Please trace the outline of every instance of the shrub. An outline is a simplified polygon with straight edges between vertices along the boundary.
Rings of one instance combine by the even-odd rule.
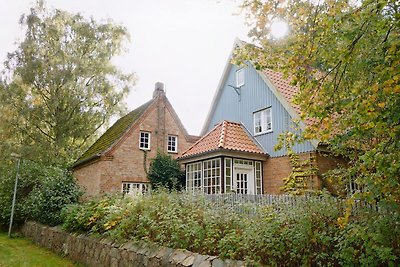
[[[14,223],[17,225],[28,219],[36,220],[49,225],[55,225],[61,223],[60,216],[61,209],[68,204],[77,202],[80,195],[79,189],[71,175],[67,170],[54,167],[47,167],[34,162],[21,160],[20,172],[17,190],[17,194],[14,218]],[[4,229],[9,223],[14,187],[16,171],[15,165],[11,162],[7,162],[0,165],[0,226]]]
[[[28,218],[51,226],[60,224],[62,223],[61,216],[61,210],[66,206],[73,203],[77,203],[79,198],[82,194],[72,175],[69,171],[63,169],[52,167],[48,167],[43,169],[38,181],[34,186],[28,197],[24,207],[28,216]]]
[[[10,218],[14,187],[16,175],[16,167],[13,162],[9,161],[10,162],[4,162],[0,164],[0,226],[4,231],[8,226]],[[20,173],[17,190],[16,201],[14,216],[14,224],[19,225],[26,217],[26,209],[24,209],[26,198],[29,194],[32,188],[37,181],[37,177],[36,174],[40,172],[36,165],[32,164],[29,162],[22,162],[20,168]]]
[[[179,163],[169,155],[161,152],[157,152],[157,156],[151,161],[148,177],[153,187],[153,188],[157,188],[161,187],[166,188],[170,190],[174,189],[175,190],[181,190],[185,185],[185,174],[181,169]]]
[[[399,214],[397,210],[382,210],[378,212],[371,210],[356,210],[345,225],[341,219],[347,207],[345,203],[328,196],[300,198],[294,206],[282,205],[257,207],[253,206],[250,213],[243,213],[222,204],[213,204],[200,197],[194,197],[188,194],[161,190],[150,195],[141,196],[133,199],[116,197],[111,197],[77,206],[73,206],[66,210],[64,226],[66,230],[101,234],[119,240],[148,241],[174,248],[181,248],[203,254],[216,255],[226,258],[248,261],[248,265],[289,266],[395,266],[399,264],[400,251],[398,237],[400,233]]]

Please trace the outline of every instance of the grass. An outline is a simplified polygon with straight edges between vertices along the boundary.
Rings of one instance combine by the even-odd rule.
[[[16,237],[8,238],[7,233],[0,233],[0,267],[45,267],[62,266],[67,267],[80,266],[84,265],[79,265],[70,260],[52,252],[50,250],[43,248],[37,246],[30,241],[21,237]]]

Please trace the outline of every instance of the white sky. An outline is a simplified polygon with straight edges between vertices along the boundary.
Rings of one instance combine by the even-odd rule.
[[[248,27],[245,26],[244,16],[232,15],[239,13],[238,2],[233,0],[98,0],[47,0],[47,6],[80,13],[87,17],[93,16],[97,20],[110,18],[116,23],[124,25],[129,31],[131,38],[127,53],[115,61],[120,68],[128,72],[135,72],[138,78],[136,85],[126,100],[130,111],[151,98],[155,82],[159,81],[165,84],[168,98],[178,114],[184,125],[190,134],[199,134],[203,124],[235,38],[247,40]],[[30,0],[0,0],[0,61],[4,63],[7,53],[16,49],[15,42],[23,37],[23,33],[18,21],[22,13],[28,13],[34,1]],[[0,70],[4,68],[2,64]]]

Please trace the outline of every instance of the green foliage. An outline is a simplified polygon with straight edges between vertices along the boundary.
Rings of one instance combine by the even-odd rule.
[[[122,241],[127,240],[153,242],[173,248],[181,248],[202,254],[215,255],[231,259],[246,260],[250,266],[264,265],[271,266],[395,266],[400,263],[400,244],[397,238],[400,234],[399,213],[394,210],[382,209],[378,212],[372,209],[359,209],[354,211],[345,225],[341,219],[348,206],[344,203],[330,196],[312,197],[298,197],[295,206],[284,205],[257,207],[251,215],[238,212],[226,205],[211,203],[202,198],[183,193],[169,193],[165,191],[159,191],[153,194],[134,198],[109,197],[79,206],[72,206],[65,210],[64,228],[72,232],[100,234]]]
[[[46,163],[63,165],[73,162],[93,142],[99,129],[108,122],[111,116],[118,114],[124,110],[121,100],[126,96],[132,83],[132,75],[124,74],[113,65],[112,58],[121,54],[123,45],[129,37],[125,28],[110,22],[99,23],[92,19],[86,19],[79,14],[71,14],[61,10],[49,10],[44,7],[43,1],[39,1],[28,13],[22,16],[20,22],[25,31],[25,37],[14,52],[8,54],[4,74],[0,79],[0,121],[0,146],[12,147],[26,158]]]
[[[334,153],[347,156],[350,160],[349,168],[342,172],[343,177],[337,180],[347,181],[354,178],[363,189],[362,197],[370,202],[381,201],[396,205],[400,204],[400,111],[400,26],[399,22],[400,12],[398,0],[372,0],[352,1],[343,0],[313,1],[291,0],[287,1],[273,0],[262,1],[254,0],[247,0],[242,4],[254,26],[250,33],[258,47],[247,45],[238,55],[236,62],[251,60],[259,69],[270,68],[284,72],[301,89],[295,100],[303,112],[302,118],[311,117],[315,123],[307,129],[304,136],[309,139],[313,139],[330,144],[330,148]],[[288,35],[281,39],[273,39],[268,35],[271,21],[278,18],[287,21],[290,29]]]
[[[292,169],[289,176],[283,179],[284,185],[280,188],[285,192],[295,195],[301,195],[308,191],[312,191],[313,189],[312,183],[314,178],[317,174],[317,169],[314,156],[310,156],[310,159],[300,160],[300,157],[292,148],[296,142],[300,142],[300,137],[292,132],[285,132],[278,137],[278,143],[275,148],[277,150],[282,149],[284,146],[288,155]]]
[[[181,169],[179,163],[169,155],[161,152],[158,152],[156,157],[151,161],[150,168],[148,174],[148,178],[152,184],[153,188],[163,187],[171,190],[171,189],[180,190],[185,187],[185,174]]]
[[[38,182],[37,182],[28,196],[24,208],[28,217],[28,218],[47,225],[58,225],[62,223],[61,216],[61,211],[64,207],[73,203],[77,203],[82,193],[79,187],[76,183],[71,173],[67,170],[51,167],[42,169]]]
[[[107,227],[104,222],[106,217],[110,214],[114,205],[121,197],[116,197],[108,196],[100,200],[92,200],[88,202],[84,203],[80,205],[76,204],[65,207],[62,211],[63,225],[66,230],[73,232],[86,233],[84,232],[93,233],[103,233]]]
[[[48,225],[55,225],[60,223],[60,214],[61,210],[65,205],[77,202],[80,195],[81,194],[70,173],[66,170],[54,167],[48,167],[29,161],[21,161],[19,180],[18,182],[16,204],[14,218],[14,225],[22,224],[25,219],[30,219],[38,221]],[[0,165],[0,228],[6,228],[9,223],[16,173],[16,168],[12,161]]]

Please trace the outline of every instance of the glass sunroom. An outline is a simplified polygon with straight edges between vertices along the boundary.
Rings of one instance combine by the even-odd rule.
[[[178,160],[185,165],[186,175],[186,190],[194,193],[201,192],[208,194],[234,193],[241,194],[262,194],[263,190],[263,175],[262,162],[266,160],[268,156],[257,142],[252,137],[240,123],[223,121],[185,152]]]

